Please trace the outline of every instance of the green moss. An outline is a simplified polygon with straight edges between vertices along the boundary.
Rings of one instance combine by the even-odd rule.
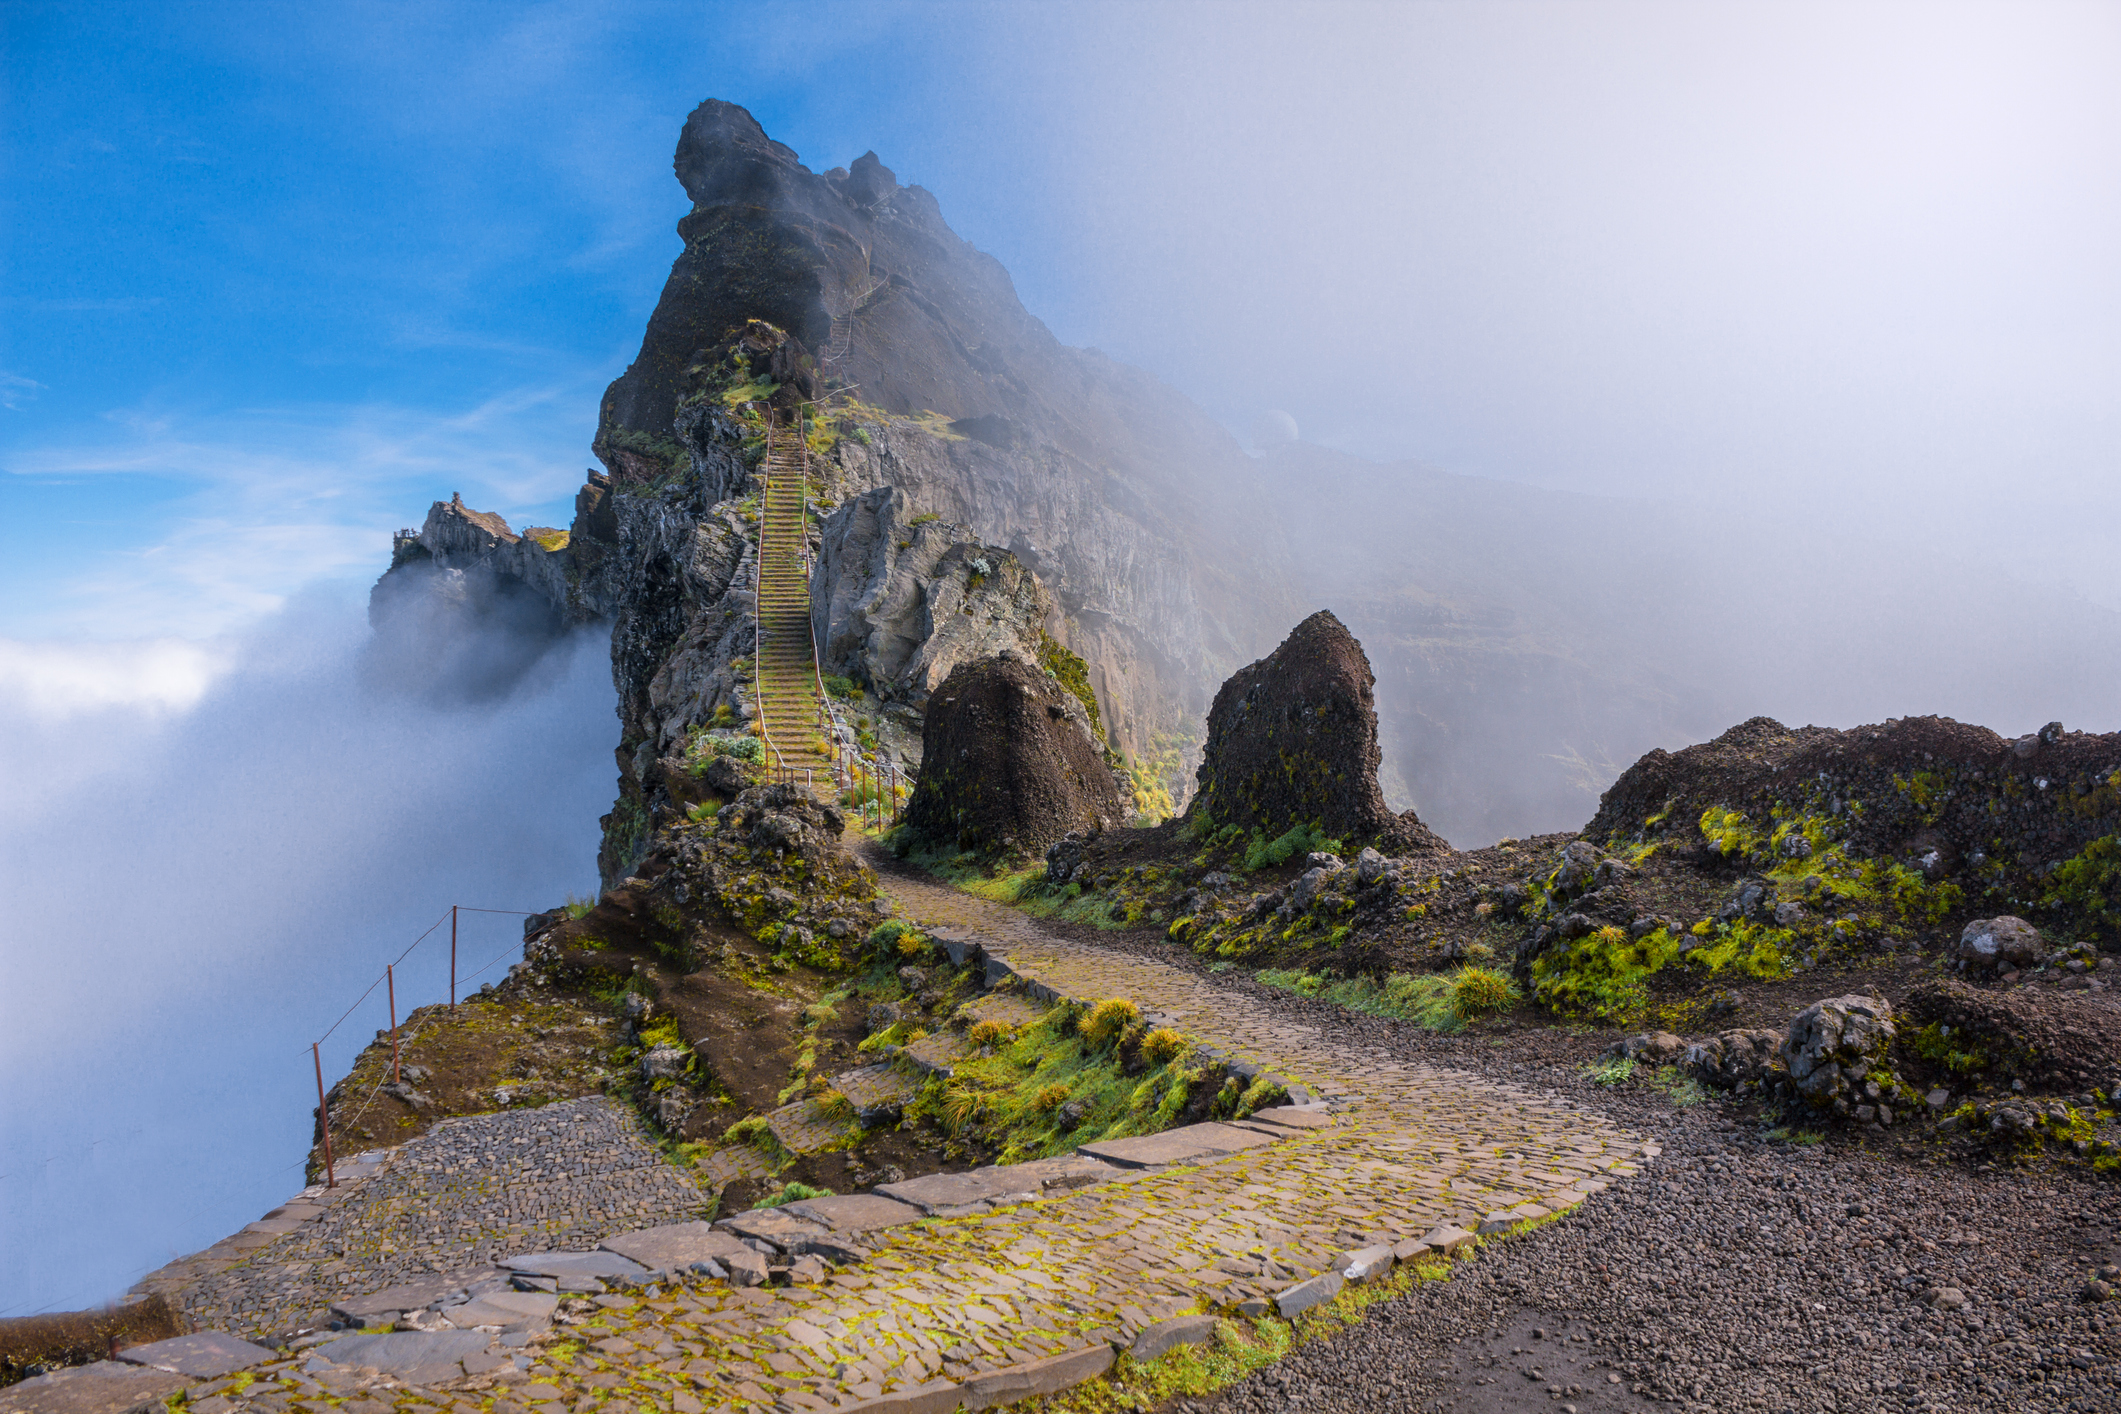
[[[1714,923],[1710,941],[1686,951],[1687,962],[1706,968],[1712,974],[1734,968],[1748,976],[1764,979],[1787,977],[1792,970],[1789,954],[1797,939],[1790,930],[1741,921]]]
[[[1248,872],[1284,864],[1297,855],[1314,852],[1341,853],[1342,841],[1325,836],[1317,821],[1294,826],[1270,842],[1260,832],[1254,831],[1243,861],[1243,866]]]
[[[2040,902],[2048,908],[2074,910],[2083,920],[2102,930],[2110,930],[2121,924],[2121,835],[2107,835],[2094,840],[2055,870]]]
[[[1042,629],[1037,654],[1038,665],[1050,674],[1084,706],[1097,739],[1101,744],[1107,739],[1094,690],[1091,684],[1086,660],[1065,647]]]
[[[1934,825],[1941,819],[1943,805],[1951,793],[1948,781],[1940,774],[1933,771],[1921,771],[1905,779],[1896,774],[1893,778],[1894,787],[1920,810],[1924,824]]]
[[[1619,927],[1607,927],[1568,944],[1561,952],[1548,951],[1531,965],[1534,999],[1559,1015],[1623,1023],[1648,1005],[1647,979],[1680,956],[1682,943],[1662,927],[1636,940]]]

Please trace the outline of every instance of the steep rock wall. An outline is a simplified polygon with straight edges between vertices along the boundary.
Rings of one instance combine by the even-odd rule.
[[[724,436],[711,427],[717,352],[746,320],[768,320],[815,357],[823,417],[849,432],[819,461],[820,480],[838,497],[895,485],[915,509],[964,526],[982,543],[1006,548],[1045,582],[1062,612],[1055,636],[1089,661],[1112,743],[1137,758],[1154,754],[1204,713],[1213,683],[1272,644],[1275,627],[1297,615],[1284,549],[1273,532],[1271,488],[1231,438],[1175,391],[1096,352],[1065,348],[1020,303],[1005,269],[952,232],[929,192],[904,186],[870,153],[847,168],[814,174],[738,107],[709,100],[687,119],[673,167],[694,207],[678,224],[684,244],[634,362],[606,393],[595,448],[618,486],[688,473],[724,496],[735,487]]]

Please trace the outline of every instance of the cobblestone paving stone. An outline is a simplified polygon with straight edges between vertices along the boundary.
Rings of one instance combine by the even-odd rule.
[[[601,1096],[525,1110],[447,1120],[397,1150],[387,1164],[313,1222],[278,1238],[243,1261],[183,1287],[175,1296],[191,1321],[247,1335],[275,1332],[320,1316],[332,1299],[381,1289],[417,1275],[468,1270],[526,1250],[586,1248],[615,1233],[703,1216],[707,1196],[657,1151],[630,1110]]]
[[[814,1153],[850,1139],[859,1132],[860,1124],[850,1113],[833,1113],[819,1099],[806,1099],[773,1111],[766,1116],[768,1128],[784,1147],[794,1153]]]
[[[969,1026],[990,1021],[1011,1029],[1028,1025],[1044,1014],[1045,1009],[1022,997],[1011,993],[989,993],[966,1003],[957,1010]]]
[[[867,1115],[899,1107],[919,1092],[921,1081],[895,1065],[884,1064],[865,1067],[836,1076],[832,1082],[832,1088],[854,1106],[858,1114]]]

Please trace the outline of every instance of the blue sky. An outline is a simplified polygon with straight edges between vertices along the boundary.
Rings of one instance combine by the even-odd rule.
[[[16,5],[5,9],[4,220],[0,220],[0,519],[17,530],[0,573],[0,637],[39,641],[226,633],[318,577],[355,585],[376,569],[389,532],[453,489],[516,518],[558,520],[585,464],[598,391],[629,359],[677,246],[670,154],[683,115],[705,95],[738,100],[820,169],[872,147],[1012,271],[1028,305],[1063,336],[1138,361],[1240,427],[1263,406],[1288,406],[1314,439],[1476,474],[1627,493],[1728,497],[1763,514],[1815,494],[1888,538],[1972,545],[1999,534],[2046,546],[2102,601],[2121,599],[2097,569],[2121,436],[2111,403],[2121,358],[2121,103],[2108,79],[2121,55],[2121,13],[2106,5],[461,5]]]
[[[32,639],[216,634],[256,617],[305,579],[373,576],[390,532],[454,489],[520,519],[564,520],[587,457],[598,394],[630,357],[678,244],[672,228],[685,206],[668,164],[679,124],[702,96],[746,101],[778,137],[842,163],[872,144],[902,149],[958,193],[952,211],[1013,257],[1015,223],[995,217],[1012,184],[980,170],[1004,150],[973,147],[927,99],[953,87],[977,106],[978,85],[943,77],[964,58],[947,11],[758,6],[423,6],[14,6],[6,14],[6,305],[0,309],[0,517],[22,529],[0,584],[0,634]]]

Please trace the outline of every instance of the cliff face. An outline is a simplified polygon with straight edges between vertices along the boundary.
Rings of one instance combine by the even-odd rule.
[[[848,168],[814,174],[738,107],[710,100],[692,113],[679,142],[674,169],[694,207],[678,224],[685,243],[632,366],[606,392],[595,449],[620,487],[678,474],[699,476],[731,495],[736,484],[714,419],[717,350],[746,319],[768,320],[807,354],[824,409],[864,429],[839,441],[819,468],[835,498],[895,486],[910,512],[958,524],[981,543],[1004,548],[1040,578],[1056,602],[1055,636],[1089,661],[1112,744],[1139,757],[1204,712],[1213,683],[1266,648],[1296,608],[1278,544],[1258,544],[1260,527],[1270,525],[1265,481],[1232,439],[1176,392],[1095,352],[1066,348],[1023,308],[1003,267],[952,233],[930,193],[902,185],[869,153]],[[1237,544],[1246,544],[1241,574],[1230,563]]]

